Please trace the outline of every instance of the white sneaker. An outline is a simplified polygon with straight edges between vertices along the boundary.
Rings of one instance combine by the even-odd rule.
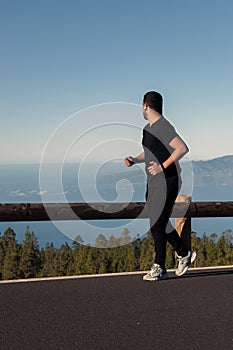
[[[154,281],[163,280],[168,278],[168,275],[166,269],[162,269],[159,264],[153,264],[152,268],[151,269],[147,274],[143,276],[143,280],[150,281]]]
[[[177,261],[178,259],[178,267],[175,273],[177,276],[181,276],[186,273],[186,272],[191,264],[195,261],[197,255],[196,252],[191,250],[192,251],[189,251],[187,256],[183,257],[178,256]]]

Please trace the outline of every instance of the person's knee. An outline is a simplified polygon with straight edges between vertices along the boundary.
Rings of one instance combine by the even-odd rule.
[[[159,233],[165,233],[165,231],[167,224],[167,219],[162,217],[160,217],[156,222],[152,223],[151,228],[151,232],[156,234],[156,232]]]

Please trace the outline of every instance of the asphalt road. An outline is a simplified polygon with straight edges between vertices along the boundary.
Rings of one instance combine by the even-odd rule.
[[[64,349],[99,350],[120,349],[135,350],[139,349],[178,350],[182,349],[229,350],[233,349],[233,270],[213,270],[209,271],[191,271],[181,278],[174,277],[171,273],[168,280],[156,282],[147,282],[142,280],[142,275],[136,275],[47,281],[7,284],[0,284],[0,350],[9,350]]]

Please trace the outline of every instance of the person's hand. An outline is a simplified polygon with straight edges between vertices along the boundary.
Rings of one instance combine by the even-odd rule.
[[[153,161],[149,163],[151,164],[148,168],[148,170],[151,175],[155,175],[161,173],[163,170],[161,166],[161,164],[160,166],[157,162]]]
[[[129,167],[133,165],[134,164],[135,164],[134,158],[130,156],[129,156],[125,158],[124,161],[126,166]]]

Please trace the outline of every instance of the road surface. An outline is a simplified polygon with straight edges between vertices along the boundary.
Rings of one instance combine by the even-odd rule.
[[[143,281],[141,274],[122,276],[42,281],[38,282],[12,283],[0,284],[0,350],[9,350],[35,350],[58,349],[71,350],[75,349],[86,350],[125,350],[137,350],[141,349],[150,350],[178,350],[182,349],[189,350],[205,349],[218,350],[233,350],[233,269],[219,270],[190,271],[181,278],[175,277],[170,271],[168,280],[156,282]]]

